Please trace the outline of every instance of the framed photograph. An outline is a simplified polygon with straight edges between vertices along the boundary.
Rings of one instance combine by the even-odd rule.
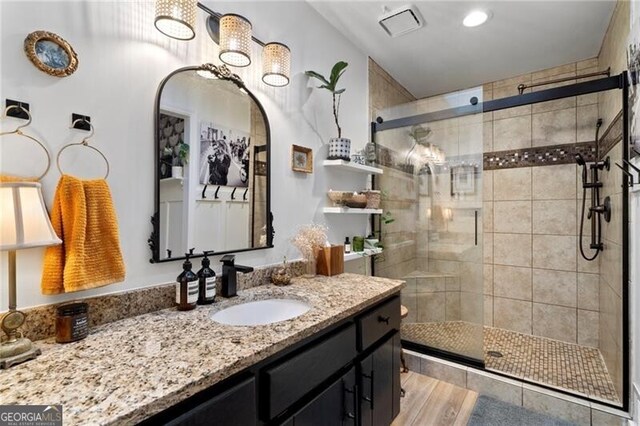
[[[476,168],[469,165],[460,165],[451,167],[451,195],[471,195],[476,193]]]
[[[24,41],[24,49],[27,56],[32,63],[40,70],[50,75],[58,77],[65,77],[71,75],[76,71],[78,64],[78,59],[76,53],[68,42],[56,34],[45,31],[36,31],[29,34]]]
[[[200,154],[199,183],[204,184],[237,187],[248,187],[250,167],[250,134],[240,130],[233,129],[210,122],[202,122],[200,128]]]
[[[313,153],[311,148],[304,147],[296,145],[292,145],[291,164],[292,171],[308,173],[313,173]]]

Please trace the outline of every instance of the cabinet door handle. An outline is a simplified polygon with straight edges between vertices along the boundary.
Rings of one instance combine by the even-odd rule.
[[[388,325],[389,323],[390,317],[388,316],[385,317],[380,315],[378,317],[378,322],[383,322]]]
[[[369,379],[370,383],[370,392],[369,397],[367,397],[363,395],[363,400],[364,400],[370,404],[370,409],[373,410],[374,408],[374,370],[371,370],[371,371],[370,375],[363,374],[363,378]]]
[[[356,417],[354,413],[349,410],[346,405],[345,397],[347,393],[351,394],[353,407],[355,409],[357,403],[356,398],[357,397],[356,392],[356,387],[355,385],[350,389],[346,386],[343,379],[343,402],[342,400],[343,406],[343,417],[355,420]]]

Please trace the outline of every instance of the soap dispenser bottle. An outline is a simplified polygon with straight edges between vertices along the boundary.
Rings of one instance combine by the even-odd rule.
[[[215,301],[216,291],[216,275],[214,270],[210,268],[210,261],[208,257],[209,254],[214,253],[211,251],[204,251],[204,257],[202,260],[202,268],[197,273],[199,284],[199,295],[197,303],[203,305],[210,304]]]
[[[199,290],[198,285],[198,277],[192,270],[192,264],[189,259],[192,254],[192,249],[189,253],[185,254],[186,259],[183,265],[183,272],[177,277],[176,288],[176,301],[177,309],[181,311],[187,311],[195,308],[197,303]]]

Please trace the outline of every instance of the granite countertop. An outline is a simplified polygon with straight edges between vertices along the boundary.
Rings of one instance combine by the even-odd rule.
[[[142,420],[248,367],[400,290],[403,285],[402,281],[351,274],[343,274],[335,277],[295,278],[289,287],[266,285],[239,292],[237,297],[230,299],[216,298],[216,303],[185,312],[167,309],[122,320],[94,328],[86,339],[71,344],[57,344],[52,339],[36,342],[44,353],[36,359],[0,372],[0,404],[63,404],[64,425],[95,424],[131,424]],[[272,297],[287,297],[305,300],[312,305],[311,310],[299,317],[274,324],[248,327],[216,324],[209,317],[210,313],[238,303]]]

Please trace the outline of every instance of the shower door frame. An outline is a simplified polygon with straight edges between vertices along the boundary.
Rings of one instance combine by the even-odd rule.
[[[380,116],[371,125],[371,142],[375,144],[376,132],[480,113],[490,112],[565,98],[618,89],[621,90],[623,108],[622,113],[623,126],[622,139],[623,146],[622,155],[625,169],[630,154],[629,109],[629,83],[637,84],[636,79],[630,80],[628,72],[624,71],[617,75],[534,92],[481,102],[476,98],[471,98],[469,105],[385,121]],[[630,404],[630,363],[629,320],[629,183],[628,174],[623,173],[622,184],[627,190],[622,191],[623,210],[622,215],[622,292],[623,385],[622,409],[628,412]],[[423,353],[485,370],[484,362],[464,356],[402,339],[402,347]],[[619,405],[603,402],[565,390],[530,381],[523,378],[514,378],[522,382],[528,383],[562,393],[619,409]],[[371,256],[371,276],[375,275],[375,259]],[[514,379],[510,375],[491,370],[491,373]],[[375,216],[371,215],[372,230],[375,223]],[[375,185],[375,176],[372,176],[372,185]]]

